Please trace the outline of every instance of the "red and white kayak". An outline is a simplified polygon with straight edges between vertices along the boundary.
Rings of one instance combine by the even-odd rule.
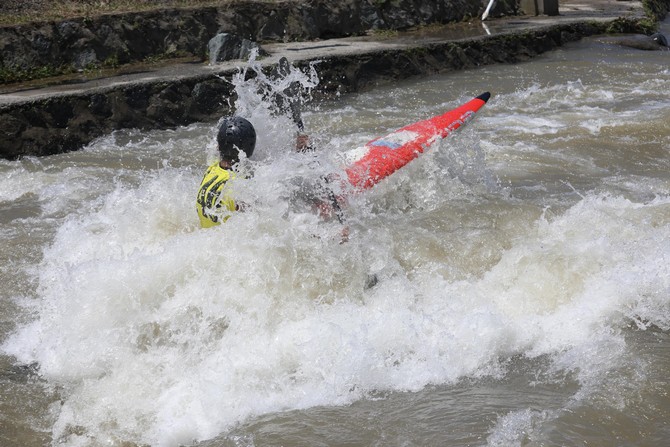
[[[490,93],[486,92],[460,106],[441,115],[411,124],[383,137],[373,139],[364,146],[349,152],[345,154],[346,166],[345,170],[349,183],[359,190],[370,188],[416,158],[433,144],[437,140],[445,137],[472,119],[475,114],[490,98]]]

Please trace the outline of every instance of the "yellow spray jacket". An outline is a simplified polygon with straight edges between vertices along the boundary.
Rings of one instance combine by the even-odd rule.
[[[236,205],[232,197],[231,182],[235,177],[235,172],[220,167],[218,162],[209,166],[203,178],[198,193],[196,206],[202,228],[212,227],[226,221],[236,209]]]

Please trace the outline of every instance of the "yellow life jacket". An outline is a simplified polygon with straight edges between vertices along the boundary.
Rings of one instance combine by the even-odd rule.
[[[208,228],[214,226],[226,221],[236,209],[236,205],[232,197],[231,187],[227,183],[235,178],[235,172],[220,167],[218,161],[209,167],[205,173],[198,192],[196,206],[202,228]]]

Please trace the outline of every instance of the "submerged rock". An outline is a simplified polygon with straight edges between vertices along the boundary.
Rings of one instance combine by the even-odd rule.
[[[636,35],[611,38],[605,40],[606,42],[622,46],[648,51],[668,50],[668,43],[666,37],[660,33],[656,33],[649,36],[643,35]]]

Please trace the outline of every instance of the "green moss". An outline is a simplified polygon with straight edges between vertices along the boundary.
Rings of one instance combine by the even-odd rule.
[[[643,19],[638,22],[640,28],[642,33],[649,35],[654,33],[658,31],[659,27],[659,22],[656,21],[650,18],[646,18],[648,19]]]
[[[88,74],[98,72],[104,68],[116,68],[120,66],[117,58],[113,56],[106,60],[101,64],[90,64],[82,68],[78,68],[72,65],[65,65],[59,66],[47,65],[28,69],[12,67],[0,67],[0,84],[7,84],[25,82],[40,79],[46,79],[60,76],[64,76],[79,72],[87,73]]]
[[[414,47],[404,51],[404,53],[411,57],[424,57],[430,54],[430,52],[428,48],[424,47]]]
[[[374,29],[373,29],[371,33],[375,36],[381,38],[389,38],[397,36],[399,32],[397,30],[385,28],[384,29],[378,28]]]
[[[658,24],[653,18],[647,18],[639,20],[626,18],[619,18],[611,22],[610,22],[605,30],[606,33],[613,34],[632,33],[651,34],[656,31]]]
[[[36,68],[28,69],[9,67],[0,67],[0,84],[5,84],[21,82],[52,77],[60,75],[73,73],[75,70],[72,66],[55,67],[48,65]]]
[[[119,59],[117,54],[113,54],[103,61],[102,65],[105,67],[114,68],[118,68],[120,64]]]

